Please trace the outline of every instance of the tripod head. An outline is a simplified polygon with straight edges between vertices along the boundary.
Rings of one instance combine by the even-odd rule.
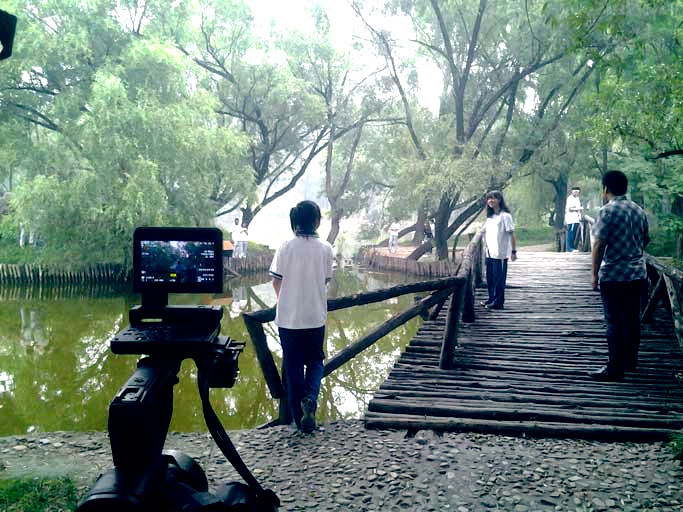
[[[244,463],[224,430],[209,401],[209,390],[213,387],[233,387],[239,372],[238,358],[245,344],[219,335],[222,308],[206,306],[168,306],[167,294],[171,292],[193,293],[222,290],[222,251],[222,235],[219,230],[208,228],[137,228],[134,237],[134,288],[142,293],[142,304],[129,310],[130,325],[109,341],[114,354],[144,354],[130,378],[119,390],[109,406],[108,429],[114,465],[113,469],[100,476],[76,512],[121,512],[164,511],[203,512],[236,511],[276,511],[280,501],[272,491],[263,489]],[[190,358],[197,364],[199,392],[208,429],[217,445],[246,483],[234,482],[223,484],[213,493],[209,492],[206,476],[198,463],[183,453],[173,450],[163,451],[173,411],[173,387],[177,383],[181,362]]]

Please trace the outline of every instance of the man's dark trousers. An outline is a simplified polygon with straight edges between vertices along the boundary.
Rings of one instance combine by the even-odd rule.
[[[567,224],[566,243],[566,252],[572,252],[574,249],[574,243],[578,229],[579,225],[578,223]]]
[[[606,325],[608,349],[608,371],[617,375],[623,375],[625,370],[636,370],[640,340],[640,305],[641,291],[645,280],[635,280],[633,281],[600,281],[600,288]]]

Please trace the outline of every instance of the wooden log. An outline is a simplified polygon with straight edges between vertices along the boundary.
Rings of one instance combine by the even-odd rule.
[[[271,396],[276,399],[281,399],[284,395],[283,384],[274,361],[271,353],[267,345],[267,340],[261,322],[253,317],[250,313],[242,313],[242,317],[255,349],[256,354],[270,392]]]
[[[443,337],[443,343],[441,351],[439,366],[442,369],[448,369],[452,368],[455,355],[455,349],[457,344],[458,326],[463,305],[464,295],[464,282],[461,285],[455,288],[452,295],[447,316],[446,327]]]
[[[334,299],[328,299],[327,304],[328,311],[333,311],[348,308],[354,306],[360,306],[389,299],[411,293],[415,293],[452,288],[458,283],[464,281],[464,277],[449,277],[436,280],[399,285],[392,287],[374,291],[361,293]],[[271,321],[275,318],[275,307],[248,313],[250,317],[264,323]]]
[[[656,284],[645,308],[641,315],[641,323],[647,323],[651,321],[655,310],[666,293],[666,286],[664,276],[664,274],[661,274]]]
[[[671,307],[675,333],[682,351],[683,349],[683,315],[681,312],[681,308],[678,296],[678,291],[673,279],[666,274],[661,274],[665,281]]]
[[[474,272],[473,266],[471,264],[468,269],[464,286],[462,317],[462,321],[466,323],[475,323],[475,305]]]
[[[451,293],[450,289],[434,291],[432,294],[398,314],[376,328],[360,340],[342,350],[325,364],[323,372],[323,376],[328,375],[393,330],[418,315],[424,310],[446,297]]]
[[[558,423],[503,421],[498,421],[436,417],[423,417],[408,415],[384,415],[367,413],[365,419],[365,427],[379,429],[404,429],[413,430],[430,429],[434,430],[475,432],[498,435],[532,436],[565,438],[569,437],[579,439],[606,441],[632,441],[636,442],[663,441],[670,440],[671,431],[667,429],[652,429],[632,427],[617,427],[606,425],[589,425]]]
[[[531,421],[574,423],[586,422],[587,418],[591,424],[606,424],[633,427],[657,428],[674,430],[683,427],[682,417],[669,418],[657,413],[644,414],[640,412],[631,414],[613,410],[581,409],[578,413],[563,407],[546,405],[539,407],[532,404],[510,404],[492,403],[482,400],[467,405],[460,401],[448,402],[438,399],[409,402],[391,397],[385,399],[375,397],[370,404],[369,412],[445,417],[461,417],[484,419]]]

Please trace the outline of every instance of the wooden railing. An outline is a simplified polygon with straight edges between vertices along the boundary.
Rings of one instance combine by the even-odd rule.
[[[648,295],[646,304],[641,315],[641,322],[646,323],[652,321],[657,306],[662,302],[667,310],[671,313],[674,324],[675,333],[680,346],[683,351],[683,314],[681,309],[683,284],[683,272],[664,264],[651,255],[647,255],[646,259],[648,282]]]
[[[392,331],[418,315],[422,315],[430,319],[435,319],[450,295],[451,299],[449,306],[440,359],[440,368],[445,369],[451,368],[453,364],[459,324],[460,320],[471,323],[475,320],[474,307],[474,295],[475,287],[480,285],[482,280],[482,238],[480,234],[475,236],[464,252],[462,261],[458,268],[456,275],[440,279],[402,285],[328,300],[327,307],[329,312],[357,306],[361,306],[408,294],[426,292],[431,293],[377,327],[361,339],[351,344],[329,359],[324,366],[323,377],[327,376]],[[271,396],[279,401],[279,418],[271,424],[287,424],[291,420],[282,378],[277,368],[273,355],[268,346],[263,324],[273,321],[275,317],[275,306],[267,309],[242,314]]]

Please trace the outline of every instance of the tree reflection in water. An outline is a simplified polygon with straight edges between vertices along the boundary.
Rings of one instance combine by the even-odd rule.
[[[139,303],[139,297],[115,287],[47,289],[16,288],[0,290],[0,416],[0,436],[33,432],[106,430],[108,404],[133,371],[139,357],[113,355],[106,341],[126,324],[128,308]],[[319,410],[321,421],[361,417],[370,398],[385,378],[401,351],[417,330],[419,319],[397,329],[323,380]],[[239,360],[240,374],[234,388],[211,390],[211,401],[226,429],[252,428],[269,422],[278,416],[278,401],[271,399],[252,346],[249,342]],[[235,339],[248,342],[249,338],[240,313],[274,306],[275,296],[266,273],[227,281],[225,294],[218,296],[187,295],[169,297],[172,304],[221,304],[224,309],[222,333]],[[395,314],[413,304],[411,295],[383,302],[329,313],[327,334],[327,356],[331,357]],[[196,369],[192,361],[184,361],[174,393],[174,409],[171,431],[206,431],[197,390]],[[414,280],[402,275],[347,270],[337,270],[329,288],[330,298],[386,287]],[[276,327],[272,323],[264,326],[277,365],[281,364],[281,352]]]

